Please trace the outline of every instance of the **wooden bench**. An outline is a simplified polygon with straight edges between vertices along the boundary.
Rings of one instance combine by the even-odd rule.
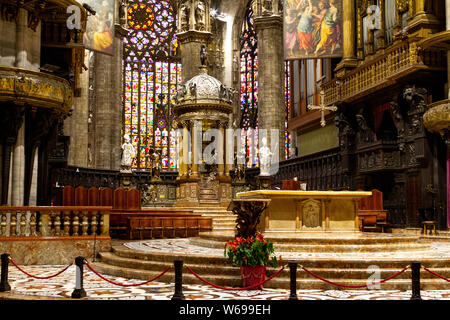
[[[383,195],[381,191],[374,189],[370,191],[372,191],[372,196],[364,198],[362,198],[359,205],[358,216],[360,224],[360,230],[364,232],[369,230],[374,231],[378,231],[385,232],[385,229],[391,225],[387,220],[387,211],[383,209]]]
[[[143,239],[147,231],[150,238],[166,238],[183,237],[198,236],[199,232],[212,230],[212,219],[205,217],[197,217],[187,216],[183,217],[177,216],[163,216],[165,217],[157,216],[136,216],[127,218],[126,230],[127,238],[131,240],[136,239]]]

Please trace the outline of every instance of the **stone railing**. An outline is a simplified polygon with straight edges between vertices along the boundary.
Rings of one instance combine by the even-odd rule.
[[[13,207],[3,206],[0,209],[0,237],[59,237],[82,236],[91,236],[96,235],[109,236],[109,218],[112,207],[83,206],[85,207],[75,206],[33,207],[29,206]]]
[[[323,85],[326,104],[336,104],[353,101],[372,92],[391,85],[398,79],[410,73],[423,69],[442,69],[446,64],[445,54],[440,51],[426,51],[421,49],[416,39],[411,38],[397,43],[384,50],[377,53],[365,61],[353,71],[350,72],[340,79],[334,79]]]

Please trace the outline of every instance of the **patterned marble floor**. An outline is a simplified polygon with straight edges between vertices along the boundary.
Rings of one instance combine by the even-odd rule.
[[[398,259],[411,259],[412,256],[417,259],[424,258],[435,258],[439,259],[450,258],[450,242],[433,242],[428,250],[407,251],[391,252],[387,251],[373,252],[353,252],[349,253],[333,252],[281,252],[277,251],[277,255],[281,255],[283,260],[308,258],[325,259],[335,258],[344,259],[368,259],[375,260],[395,258]],[[128,242],[122,244],[131,249],[149,252],[177,254],[184,254],[187,252],[200,256],[204,255],[211,256],[218,256],[223,257],[224,252],[223,249],[209,248],[192,244],[188,238],[178,238],[174,239],[159,239]]]
[[[53,298],[60,299],[66,299],[70,297],[75,285],[75,266],[69,267],[65,272],[58,276],[47,280],[36,279],[29,277],[10,264],[9,273],[9,283],[12,289],[10,293],[0,293],[0,298],[7,298],[16,295],[33,299]],[[86,268],[84,272],[84,287],[87,293],[86,300],[169,300],[174,292],[174,285],[157,282],[151,283],[137,287],[122,287],[111,284],[103,280]],[[203,285],[183,285],[183,292],[187,300],[287,300],[290,291],[282,289],[269,289],[249,291],[226,291]],[[300,300],[409,300],[411,296],[411,291],[387,290],[299,290],[297,293]],[[55,274],[64,268],[64,266],[19,266],[32,275],[43,277]],[[450,290],[431,290],[420,292],[423,300],[450,300]],[[142,280],[131,279],[109,276],[104,277],[108,279],[122,284],[141,283]]]

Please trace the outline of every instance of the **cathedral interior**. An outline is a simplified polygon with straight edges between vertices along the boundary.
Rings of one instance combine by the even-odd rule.
[[[21,283],[16,264],[32,273],[52,274],[78,257],[85,259],[85,283],[88,299],[120,298],[120,293],[101,293],[88,287],[96,271],[115,281],[148,280],[179,259],[219,286],[240,287],[239,267],[230,270],[223,253],[224,244],[238,236],[260,233],[273,242],[280,261],[296,260],[333,283],[325,283],[298,269],[297,294],[305,299],[363,299],[359,290],[333,295],[336,283],[357,286],[366,283],[368,266],[379,265],[382,280],[414,260],[423,261],[422,298],[449,299],[450,262],[450,0],[0,0],[0,252],[2,259],[0,298],[33,299],[47,294],[34,289],[34,280]],[[185,299],[224,299],[246,299],[250,297],[209,288],[189,269],[184,269]],[[413,269],[369,292],[374,298],[409,299]],[[127,291],[128,296],[149,299],[171,299],[177,269],[162,274],[157,285],[145,285],[143,291]],[[259,299],[288,299],[289,272],[277,274],[277,268],[267,267],[267,275],[274,275]],[[83,288],[72,291],[74,277],[61,278],[50,295],[63,299],[87,297]],[[10,278],[4,276],[9,264]]]

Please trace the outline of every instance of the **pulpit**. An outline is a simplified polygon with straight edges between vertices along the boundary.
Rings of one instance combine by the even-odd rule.
[[[236,194],[237,199],[271,199],[267,209],[262,213],[261,220],[258,228],[261,232],[266,231],[305,231],[309,232],[313,231],[344,231],[359,232],[358,210],[360,198],[372,196],[371,191],[316,191],[282,190],[256,190]]]

